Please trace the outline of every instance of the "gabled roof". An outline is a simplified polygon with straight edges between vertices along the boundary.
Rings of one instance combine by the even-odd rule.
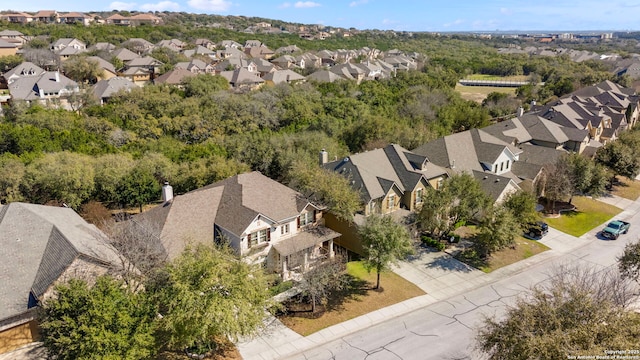
[[[515,190],[519,189],[518,185],[511,179],[507,177],[488,172],[477,171],[475,170],[471,173],[479,183],[483,191],[487,194],[495,201],[499,199],[506,194],[509,190]]]
[[[299,215],[310,203],[299,193],[257,172],[251,172],[234,176],[224,180],[184,194],[175,196],[171,201],[138,215],[140,219],[153,224],[152,229],[159,229],[156,234],[163,244],[170,258],[177,256],[189,241],[210,243],[214,241],[214,224],[239,237],[243,236],[245,229],[259,216],[276,223],[290,221]]]
[[[500,155],[506,150],[515,155],[519,154],[521,150],[491,134],[479,129],[472,129],[434,140],[419,147],[413,150],[413,152],[428,157],[433,163],[446,168],[450,167],[464,171],[470,172],[474,170],[479,171],[484,171],[483,163],[491,164],[495,162]]]
[[[240,68],[232,71],[223,71],[219,74],[225,78],[228,82],[234,86],[237,86],[245,84],[257,84],[262,83],[265,81],[253,73],[244,68]]]
[[[17,37],[24,36],[24,34],[16,30],[5,29],[5,30],[0,31],[0,37],[12,37],[19,36]]]
[[[288,70],[281,70],[268,73],[262,77],[264,80],[271,81],[275,84],[279,84],[285,82],[289,83],[290,82],[305,80],[305,77],[291,70],[287,69]]]
[[[154,84],[163,84],[178,85],[183,83],[184,79],[197,75],[186,69],[182,68],[176,68],[154,79]]]
[[[121,77],[113,77],[113,78],[98,81],[93,87],[93,91],[95,96],[99,99],[108,98],[112,96],[116,93],[122,90],[129,91],[137,87],[130,79]]]
[[[158,66],[164,64],[158,60],[154,58],[149,56],[144,56],[146,57],[141,57],[135,58],[126,63],[128,67],[145,67]]]
[[[114,50],[111,55],[119,59],[124,62],[130,61],[137,58],[141,58],[139,57],[141,56],[125,48],[121,48],[116,50]]]
[[[12,69],[8,71],[3,75],[7,82],[10,82],[10,79],[21,77],[32,76],[39,76],[46,72],[44,69],[38,66],[31,62],[23,62]]]
[[[411,152],[394,143],[383,148],[352,155],[341,160],[328,163],[323,166],[342,175],[350,180],[353,188],[360,191],[362,197],[365,202],[386,196],[393,183],[402,192],[413,190],[421,179],[428,180],[440,176],[447,176],[447,170],[430,162],[425,157]]]
[[[309,80],[313,80],[319,82],[333,82],[339,80],[345,80],[345,77],[342,76],[330,71],[326,70],[319,70],[307,76],[308,81]]]
[[[118,257],[114,249],[101,241],[101,232],[94,226],[85,222],[73,209],[22,203],[16,203],[0,206],[0,280],[0,320],[23,313],[34,305],[30,295],[37,299],[42,296],[78,257],[106,266],[118,263]]]
[[[22,77],[17,79],[8,86],[12,98],[19,100],[35,100],[40,98],[39,92],[41,90],[46,93],[58,93],[65,89],[70,89],[70,91],[77,91],[78,86],[76,82],[57,72],[44,72],[42,75],[33,77]]]
[[[97,56],[91,56],[87,57],[87,60],[91,60],[97,62],[101,68],[114,74],[116,74],[116,70],[114,66],[109,62]]]

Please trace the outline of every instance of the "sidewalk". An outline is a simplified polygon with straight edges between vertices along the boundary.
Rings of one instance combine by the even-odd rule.
[[[402,262],[394,268],[394,272],[421,288],[426,294],[372,312],[324,329],[306,337],[300,335],[287,328],[275,318],[270,319],[271,323],[266,332],[251,340],[242,341],[236,345],[245,360],[268,360],[284,358],[324,343],[335,340],[361,329],[375,325],[391,318],[399,316],[481,286],[498,281],[511,275],[524,271],[531,266],[570,252],[594,240],[599,228],[595,228],[578,238],[550,228],[548,233],[540,242],[548,246],[550,250],[496,270],[488,274],[460,262],[445,252],[433,252],[423,249],[406,261]],[[614,196],[607,196],[597,200],[625,209],[618,217],[624,218],[639,211],[640,203]]]

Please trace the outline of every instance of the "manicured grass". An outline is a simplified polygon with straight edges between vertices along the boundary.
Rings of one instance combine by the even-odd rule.
[[[531,240],[518,236],[515,241],[516,243],[514,248],[507,248],[494,253],[490,257],[488,261],[484,261],[478,258],[475,252],[471,248],[455,257],[458,259],[486,273],[489,273],[500,268],[528,258],[544,251],[549,250],[547,246],[537,241]]]
[[[572,202],[576,207],[576,211],[565,212],[558,218],[546,218],[543,220],[556,229],[571,235],[578,237],[609,220],[614,216],[623,210],[616,207],[590,198],[582,197],[574,197]]]
[[[287,326],[301,335],[306,336],[322,329],[388,306],[411,298],[425,294],[420,288],[392,272],[382,273],[380,283],[382,291],[373,289],[376,281],[376,272],[367,273],[361,262],[351,262],[346,265],[348,273],[356,279],[359,286],[350,290],[343,299],[329,304],[326,311],[318,317],[306,316],[297,316],[289,314],[279,316],[280,320]]]
[[[527,81],[529,80],[529,76],[525,75],[503,76],[494,75],[480,74],[472,74],[470,75],[465,77],[465,79],[472,80],[488,80],[511,81]]]
[[[467,100],[475,101],[481,103],[486,97],[489,93],[494,92],[506,93],[511,95],[515,95],[516,88],[498,87],[476,86],[463,86],[459,84],[456,84],[455,90],[460,93],[463,98]]]
[[[628,199],[636,201],[640,195],[640,181],[631,180],[625,177],[617,177],[618,183],[614,185],[613,189],[611,192],[611,194]]]

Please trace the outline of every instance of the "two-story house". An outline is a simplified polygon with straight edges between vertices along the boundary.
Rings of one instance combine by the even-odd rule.
[[[366,217],[372,214],[390,215],[399,218],[419,209],[423,201],[426,188],[439,188],[448,176],[447,169],[434,163],[428,158],[409,151],[396,144],[392,144],[385,147],[352,155],[328,163],[328,154],[322,150],[320,154],[320,162],[322,166],[343,176],[349,180],[353,189],[357,191],[360,195],[363,207],[354,217],[355,226],[363,225]],[[328,214],[327,219],[327,225],[343,234],[339,244],[353,252],[362,253],[362,248],[355,228],[343,222]]]
[[[509,194],[518,190],[521,179],[512,172],[513,166],[518,160],[522,150],[480,129],[473,129],[436,139],[413,150],[411,152],[427,157],[435,164],[448,169],[453,172],[465,172],[483,181],[485,176],[490,176],[494,180],[490,188],[483,188],[487,194],[492,196],[495,201],[500,202]],[[500,189],[495,188],[499,182]]]
[[[334,256],[334,240],[341,235],[323,226],[323,208],[310,202],[299,193],[257,172],[251,172],[238,175],[187,193],[173,197],[172,192],[166,184],[163,190],[164,204],[138,215],[132,220],[148,224],[145,228],[152,229],[170,258],[179,255],[187,244],[222,242],[229,244],[244,261],[263,265],[268,271],[281,274],[285,279],[293,277],[327,258]]]

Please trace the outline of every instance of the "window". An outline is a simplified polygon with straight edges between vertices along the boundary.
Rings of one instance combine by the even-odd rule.
[[[498,166],[496,163],[494,166],[494,173],[497,173],[498,171]]]
[[[510,160],[507,160],[506,166],[506,170],[508,170],[510,166]]]
[[[313,223],[313,212],[305,212],[300,215],[300,220],[299,222],[300,226],[305,226],[310,224]]]
[[[369,204],[369,213],[372,214],[375,212],[375,203],[374,201],[370,201]]]
[[[502,172],[503,171],[504,163],[505,162],[501,162],[500,167],[500,171]]]
[[[417,205],[422,204],[423,198],[422,200],[423,194],[423,190],[422,188],[418,188],[417,190],[416,188],[415,194],[416,198],[415,199],[415,204]]]
[[[285,235],[290,233],[290,225],[288,224],[283,224],[280,229],[281,231],[281,235]]]
[[[268,229],[264,229],[255,232],[248,235],[248,247],[250,248],[252,247],[268,241],[269,235],[269,231]]]
[[[439,178],[437,181],[437,189],[443,188],[442,187],[444,183],[444,179],[443,178]]]
[[[387,203],[388,209],[393,209],[395,204],[395,194],[389,194],[388,199],[388,205]]]

